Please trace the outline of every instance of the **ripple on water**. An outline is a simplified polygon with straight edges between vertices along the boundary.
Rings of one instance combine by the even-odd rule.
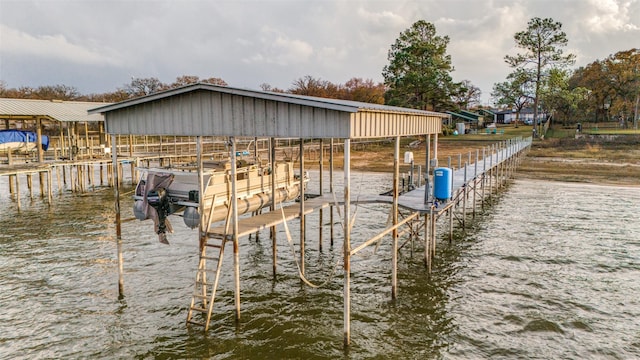
[[[553,332],[557,333],[564,334],[564,331],[560,325],[552,321],[544,319],[536,319],[530,321],[523,327],[522,332]]]
[[[125,267],[125,298],[118,300],[115,246],[110,206],[113,200],[109,193],[81,198],[62,197],[50,208],[43,206],[24,211],[18,219],[0,212],[0,223],[15,223],[0,233],[0,358],[277,358],[460,358],[640,358],[640,290],[639,223],[627,221],[636,218],[640,192],[557,183],[516,181],[482,217],[482,225],[456,232],[453,244],[441,240],[431,276],[424,271],[419,240],[413,255],[408,247],[402,250],[399,264],[398,299],[390,299],[390,243],[386,237],[377,252],[355,257],[352,266],[352,346],[345,352],[342,345],[343,289],[340,269],[327,287],[313,290],[301,285],[284,232],[278,234],[278,276],[272,278],[271,247],[266,233],[260,240],[240,241],[242,318],[236,326],[234,311],[232,256],[227,258],[210,333],[184,326],[197,258],[197,241],[193,232],[176,223],[170,246],[159,245],[148,223],[131,222],[123,224]],[[307,273],[314,282],[324,281],[341,255],[342,244],[327,245],[320,254],[316,247],[317,218],[308,217]],[[379,229],[388,217],[388,207],[373,211],[362,206],[355,226],[354,243],[370,236],[371,229]],[[375,189],[391,177],[375,175],[360,177]],[[122,208],[130,211],[130,200],[123,200]],[[300,230],[291,222],[291,234]],[[628,201],[620,207],[619,196]]]

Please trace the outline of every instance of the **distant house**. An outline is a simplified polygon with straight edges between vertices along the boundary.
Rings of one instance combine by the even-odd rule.
[[[508,110],[504,110],[496,111],[496,122],[502,124],[510,124],[516,120],[517,113],[510,109]],[[533,124],[534,113],[532,108],[526,108],[521,110],[519,117],[519,122],[525,124]],[[543,123],[547,117],[545,112],[539,112],[538,117]]]
[[[475,128],[477,129],[483,127],[484,121],[484,117],[480,114],[465,110],[461,110],[458,112],[446,111],[452,118],[454,122],[459,123],[464,123],[466,129]]]

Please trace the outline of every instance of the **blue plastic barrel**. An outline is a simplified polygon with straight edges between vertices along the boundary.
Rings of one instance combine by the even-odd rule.
[[[452,169],[444,167],[434,168],[434,197],[439,200],[447,200],[451,198],[452,194]]]

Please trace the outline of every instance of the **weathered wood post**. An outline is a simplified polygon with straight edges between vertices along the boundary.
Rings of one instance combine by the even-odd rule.
[[[270,211],[273,212],[276,210],[276,190],[277,172],[276,149],[276,139],[272,137],[269,142],[270,146],[269,152],[270,156],[271,172],[270,176],[271,180],[271,204]],[[277,263],[277,259],[276,226],[272,226],[270,230],[271,237],[272,243],[272,264],[273,276],[276,276]]]
[[[305,230],[306,221],[304,211],[305,213],[305,203],[304,196],[305,198],[304,181],[304,139],[300,138],[299,152],[300,180],[300,192],[299,190],[300,198],[300,270],[303,277],[305,273],[305,240],[306,228]]]
[[[397,268],[398,252],[397,248],[398,244],[398,230],[397,226],[398,222],[399,179],[400,148],[400,137],[396,135],[394,150],[394,166],[393,189],[392,219],[392,224],[394,227],[392,233],[392,284],[391,295],[392,299],[396,299],[397,295]]]
[[[233,235],[232,233],[234,257],[234,264],[235,312],[236,321],[240,321],[240,261],[239,257],[238,218],[237,174],[236,139],[232,135],[229,139],[231,151],[231,173],[232,191],[231,198]]]
[[[334,139],[332,138],[330,139],[329,168],[329,191],[332,195],[334,192],[334,181],[333,177],[334,173]],[[329,205],[330,213],[330,246],[333,247],[334,243],[334,211],[333,204]]]
[[[351,308],[350,289],[350,254],[351,250],[350,237],[351,230],[350,225],[351,221],[350,216],[350,139],[345,139],[343,153],[344,151],[344,218],[343,227],[344,239],[343,243],[344,271],[344,283],[343,287],[344,309],[343,315],[344,319],[344,345],[347,346],[350,344],[350,312]]]
[[[39,164],[44,162],[44,151],[42,147],[42,122],[40,117],[37,117],[36,122],[36,145],[38,160]]]
[[[323,177],[324,166],[323,162],[324,156],[324,147],[323,140],[321,137],[319,140],[319,195],[323,197],[323,190],[324,186],[323,181],[324,175]],[[323,219],[324,209],[322,206],[319,210],[319,218],[318,245],[318,249],[321,253],[323,249]]]
[[[118,179],[119,175],[115,170],[114,175],[115,213],[116,238],[117,244],[118,272],[118,284],[119,298],[124,297],[124,277],[123,264],[122,241],[121,219],[120,204],[120,183]],[[112,161],[115,169],[117,166],[117,154],[116,135],[112,135]]]

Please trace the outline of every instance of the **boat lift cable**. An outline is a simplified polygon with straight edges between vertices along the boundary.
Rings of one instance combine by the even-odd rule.
[[[337,260],[331,271],[328,278],[323,282],[319,284],[314,284],[307,279],[302,272],[299,259],[296,256],[295,247],[293,243],[292,237],[289,230],[284,211],[282,207],[280,207],[283,219],[284,227],[288,242],[291,248],[295,261],[298,271],[300,277],[304,283],[313,288],[318,288],[323,286],[330,282],[335,274],[339,264],[340,264],[340,260]]]

